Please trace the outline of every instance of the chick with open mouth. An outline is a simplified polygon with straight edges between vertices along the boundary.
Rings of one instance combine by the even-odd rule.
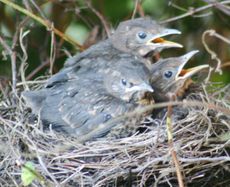
[[[110,38],[111,41],[113,46],[121,51],[129,53],[134,53],[135,55],[144,57],[167,48],[180,48],[184,47],[181,44],[164,39],[164,37],[171,35],[177,35],[182,33],[176,29],[172,29],[166,28],[162,26],[153,20],[152,20],[148,18],[138,18],[136,19],[125,21],[120,23],[117,28],[113,35]]]
[[[179,97],[183,95],[185,91],[193,81],[192,81],[191,77],[199,72],[210,67],[209,66],[208,64],[201,65],[191,68],[185,69],[184,67],[191,58],[197,53],[198,53],[198,50],[194,50],[184,55],[179,57],[175,57],[164,59],[160,59],[159,61],[152,65],[151,70],[151,84],[155,85],[156,86],[158,90],[154,93],[158,94],[154,97],[156,102],[157,101],[167,100],[167,95],[168,93],[172,93]]]

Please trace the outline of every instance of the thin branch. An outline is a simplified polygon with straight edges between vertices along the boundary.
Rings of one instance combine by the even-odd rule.
[[[184,187],[184,181],[183,177],[181,173],[180,167],[181,167],[179,162],[177,156],[174,146],[173,139],[173,135],[172,118],[172,105],[168,105],[167,115],[166,126],[167,128],[168,142],[173,161],[176,169],[177,178],[179,185],[179,187]],[[176,100],[175,99],[175,95],[171,95],[170,93],[170,101]]]
[[[50,63],[49,60],[47,60],[44,62],[35,69],[28,75],[27,74],[26,80],[30,80],[39,72],[44,68],[48,66],[49,66]]]
[[[18,40],[19,30],[23,24],[23,22],[22,22],[16,31],[14,35],[12,44],[11,48],[13,52],[12,53],[10,56],[11,60],[11,64],[12,80],[12,90],[15,95],[16,95],[17,89],[16,91],[17,78],[17,74],[16,59],[16,54],[17,54],[15,50],[15,49],[17,45]]]
[[[225,6],[221,4],[219,4],[221,3],[215,0],[202,0],[205,2],[209,4],[212,4],[213,6],[227,15],[230,16],[230,7]]]
[[[56,56],[56,44],[54,32],[51,30],[51,36],[50,51],[50,67],[49,72],[52,76],[53,72],[53,68]],[[53,28],[53,23],[52,26]]]
[[[230,66],[230,62],[226,62],[222,64],[221,67],[222,68],[224,68]]]
[[[208,30],[209,32],[207,33],[211,36],[215,36],[217,38],[230,45],[230,40],[227,38],[215,32],[217,31],[213,30]]]
[[[23,3],[26,8],[28,11],[32,12],[32,10],[28,2],[28,0],[23,0]]]
[[[144,17],[145,15],[144,11],[141,5],[141,0],[137,0],[135,2],[135,6],[132,14],[132,18],[131,16],[132,20],[135,16],[137,12],[138,12],[141,17]]]
[[[202,7],[196,8],[197,9],[191,8],[187,11],[189,12],[187,12],[178,16],[176,16],[172,18],[170,18],[166,20],[160,22],[161,24],[165,24],[166,23],[175,21],[186,17],[191,16],[197,13],[213,7],[215,7],[215,5],[213,4],[210,4],[206,5]],[[223,5],[226,4],[230,4],[230,0],[225,0],[227,1],[218,2]]]
[[[38,7],[36,3],[35,4],[34,0],[30,0],[30,1],[35,8],[41,16],[45,19],[47,19],[47,18],[40,8],[41,7]]]
[[[145,15],[145,13],[142,6],[141,5],[140,1],[137,5],[137,10],[141,17],[144,17]]]
[[[48,81],[46,80],[34,80],[36,81],[32,80],[34,81],[26,81],[18,82],[17,85],[18,86],[30,84],[32,85],[35,84],[44,84]]]
[[[211,56],[212,61],[213,60],[216,60],[217,64],[217,66],[215,68],[215,72],[219,72],[217,73],[222,74],[221,65],[221,60],[220,60],[215,52],[209,48],[208,44],[207,44],[205,39],[206,35],[213,36],[215,32],[214,30],[206,30],[202,35],[202,42],[206,50]]]
[[[115,124],[121,120],[122,120],[136,116],[139,116],[143,114],[153,110],[154,109],[162,108],[164,107],[168,107],[169,105],[174,106],[179,106],[202,107],[206,107],[206,108],[215,110],[219,111],[228,115],[230,115],[230,109],[215,105],[216,104],[211,103],[196,101],[191,101],[186,100],[182,101],[174,101],[168,102],[156,103],[152,105],[146,106],[142,108],[138,108],[138,109],[132,112],[130,112],[124,115],[121,115],[107,122],[103,125],[101,125],[99,126],[83,137],[79,137],[78,142],[81,143],[85,142],[90,137],[96,133],[94,132],[98,133],[102,130],[105,131],[105,128],[111,129],[114,125]]]
[[[132,15],[131,19],[132,17],[132,20],[135,16],[137,11],[138,3],[139,5],[139,0],[135,0],[135,5]]]
[[[230,157],[228,156],[221,156],[219,157],[215,157],[217,158],[213,157],[215,158],[209,157],[193,158],[184,158],[180,157],[179,160],[182,162],[192,163],[197,162],[215,162],[217,161],[228,162],[230,161]]]
[[[40,17],[39,17],[31,12],[25,9],[14,3],[7,0],[0,0],[0,2],[1,2],[11,7],[28,16],[32,18],[38,22],[43,25],[48,29],[54,31],[54,33],[68,42],[79,49],[81,51],[83,51],[84,50],[82,46],[77,42],[75,41],[70,37],[66,35],[57,29],[53,27],[52,28],[52,24],[47,20],[44,20]]]
[[[10,57],[11,57],[11,65],[12,79],[12,89],[13,93],[17,94],[16,93],[16,88],[17,80],[16,76],[17,72],[16,67],[16,53],[14,50],[13,52]]]
[[[0,34],[0,42],[3,47],[7,52],[10,56],[13,52],[11,48],[9,46],[1,36]]]
[[[101,21],[105,29],[107,35],[109,38],[111,34],[110,31],[108,24],[106,20],[101,13],[94,8],[91,4],[91,2],[87,0],[86,2],[88,7],[96,14]]]
[[[19,42],[21,49],[23,53],[22,59],[21,60],[21,64],[19,69],[20,69],[21,80],[24,82],[25,80],[25,72],[26,62],[28,58],[28,53],[27,55],[26,47],[24,45],[23,41],[24,37],[31,31],[27,31],[23,33],[23,29],[21,27],[19,37]],[[28,88],[29,87],[25,88],[28,89]]]
[[[12,60],[12,56],[15,56],[13,53],[12,49],[10,47],[6,42],[1,36],[0,34],[0,43],[10,56],[11,60],[11,63],[13,59],[14,60],[13,58]],[[0,83],[0,87],[3,94],[4,93],[2,89],[2,85]],[[14,91],[15,91],[16,85],[13,86]],[[12,68],[13,70],[13,67]]]

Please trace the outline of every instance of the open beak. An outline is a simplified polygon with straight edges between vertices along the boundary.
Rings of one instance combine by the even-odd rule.
[[[180,79],[182,77],[184,79],[190,77],[203,69],[207,68],[210,66],[206,64],[207,65],[200,65],[192,68],[186,69],[182,69],[182,70],[179,75],[178,79]]]
[[[175,47],[182,48],[183,46],[181,44],[174,42],[169,41],[164,39],[163,37],[166,36],[174,34],[181,34],[181,32],[175,29],[164,29],[160,34],[154,35],[153,36],[147,43],[148,45],[152,45],[160,47],[162,46],[163,47]]]
[[[184,79],[185,79],[192,76],[193,75],[202,70],[209,67],[209,65],[205,64],[207,65],[201,65],[191,68],[187,69],[183,69],[184,67],[187,63],[195,54],[199,52],[198,50],[193,50],[195,51],[192,51],[180,57],[182,63],[179,67],[178,72],[175,78],[175,80]]]

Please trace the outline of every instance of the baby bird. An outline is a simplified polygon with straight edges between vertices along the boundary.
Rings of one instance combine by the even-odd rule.
[[[131,54],[134,56],[144,58],[150,54],[163,49],[170,48],[179,47],[179,48],[183,47],[182,45],[174,42],[168,41],[162,38],[165,36],[176,34],[181,34],[181,32],[175,29],[171,29],[165,28],[149,18],[139,18],[135,19],[129,20],[120,23],[115,31],[111,37],[99,43],[92,46],[83,52],[74,56],[74,57],[68,59],[66,63],[65,62],[65,67],[72,67],[80,63],[83,66],[90,66],[93,68],[103,68],[107,63],[111,65],[117,62],[114,60],[115,56],[120,56],[121,59],[123,54]],[[145,61],[146,63],[149,61]]]
[[[77,138],[81,141],[87,141],[105,135],[113,126],[117,125],[118,122],[105,125],[107,121],[122,115],[128,112],[132,111],[138,107],[138,101],[142,99],[146,92],[154,92],[154,88],[149,83],[150,73],[148,68],[137,60],[131,59],[127,57],[116,62],[113,67],[110,67],[96,73],[90,71],[78,74],[72,77],[65,82],[49,84],[41,90],[23,92],[22,95],[25,100],[27,105],[32,109],[33,113],[39,115],[44,125],[49,126],[55,130],[60,132]],[[125,59],[125,66],[121,65]],[[125,121],[119,121],[120,125]]]
[[[184,92],[192,82],[191,77],[202,70],[207,68],[210,66],[206,64],[204,65],[200,65],[192,68],[186,69],[184,69],[184,67],[191,58],[197,53],[198,53],[198,50],[194,50],[182,56],[178,57],[174,57],[165,59],[161,59],[151,66],[151,84],[156,86],[158,90],[159,91],[154,93],[155,95],[154,97],[155,101],[162,101],[167,100],[167,94],[170,93],[174,93],[177,97],[183,96]]]
[[[136,18],[138,19],[129,20],[121,22],[118,26],[116,30],[109,40],[111,40],[113,47],[119,50],[127,53],[131,53],[137,56],[145,57],[146,56],[150,53],[154,53],[155,51],[159,51],[163,49],[177,47],[181,48],[182,46],[183,45],[177,43],[165,40],[163,37],[174,34],[181,34],[181,32],[175,29],[173,29],[165,28],[149,18]]]
[[[121,67],[127,62],[124,60],[128,56],[132,59],[136,60],[138,59],[140,63],[144,63],[148,68],[151,64],[145,56],[157,50],[161,50],[165,48],[176,47],[183,47],[180,44],[168,41],[161,38],[168,35],[176,34],[180,34],[180,31],[173,29],[169,29],[165,28],[158,24],[154,21],[149,18],[138,18],[131,20],[125,21],[120,23],[118,27],[110,38],[92,46],[83,52],[72,57],[67,60],[63,69],[59,73],[55,75],[48,81],[47,86],[49,86],[63,82],[67,81],[73,77],[76,77],[79,72],[84,73],[88,71],[94,72],[103,71],[108,68],[112,67],[118,60],[119,62],[123,61],[123,64],[119,63]]]
[[[77,138],[82,141],[90,140],[104,135],[114,126],[119,122],[107,125],[107,121],[131,111],[144,104],[141,102],[147,93],[154,93],[155,90],[153,81],[150,85],[150,75],[151,63],[148,62],[147,56],[159,50],[172,47],[182,47],[182,45],[162,39],[162,37],[173,34],[181,34],[178,30],[165,28],[148,18],[139,18],[120,23],[120,24],[111,37],[89,48],[83,52],[67,60],[63,69],[49,79],[43,89],[36,91],[23,92],[22,95],[25,100],[27,105],[31,108],[34,114],[40,115],[41,119],[46,126],[50,126],[55,130]],[[124,121],[118,123],[122,125]]]

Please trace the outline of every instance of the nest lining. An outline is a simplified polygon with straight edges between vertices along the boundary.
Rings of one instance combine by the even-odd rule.
[[[0,183],[4,186],[15,186],[21,184],[21,167],[17,166],[16,163],[24,163],[31,160],[35,166],[36,170],[43,178],[43,182],[38,180],[33,182],[33,186],[53,186],[57,185],[64,186],[126,186],[130,185],[135,186],[178,186],[175,172],[175,168],[172,161],[167,138],[165,118],[154,118],[148,117],[147,125],[149,130],[143,133],[136,133],[129,137],[118,139],[103,138],[83,144],[79,144],[75,139],[71,139],[51,131],[44,132],[39,121],[36,123],[30,123],[28,119],[28,110],[17,94],[15,97],[8,97],[2,96],[0,104],[0,136],[1,146]],[[230,128],[230,116],[220,111],[205,107],[183,106],[183,108],[179,107],[174,107],[172,118],[173,120],[173,142],[182,171],[185,178],[185,182],[188,186],[205,185],[227,186],[229,182],[228,175],[230,175],[229,138],[223,138],[222,135],[228,133]],[[220,88],[205,85],[199,92],[189,94],[185,100],[197,100],[214,104],[230,110],[230,85]],[[181,109],[187,111],[186,118],[177,117]]]

